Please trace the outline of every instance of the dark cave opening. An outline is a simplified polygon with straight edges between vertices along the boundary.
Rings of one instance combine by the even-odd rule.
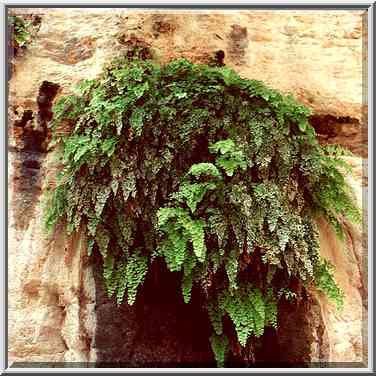
[[[149,270],[145,280],[139,291],[134,306],[129,306],[126,302],[117,307],[114,299],[109,299],[104,291],[101,264],[101,258],[98,253],[95,258],[96,302],[97,323],[95,341],[98,367],[174,367],[185,368],[194,367],[203,368],[216,366],[209,340],[211,333],[211,325],[203,305],[204,299],[200,289],[193,287],[190,304],[185,304],[182,297],[179,273],[169,272],[163,261],[156,258]],[[278,329],[267,328],[254,349],[254,362],[244,360],[244,352],[236,356],[230,354],[225,367],[254,368],[307,367],[310,361],[311,345],[316,323],[312,318],[312,302],[308,299],[290,302],[282,300],[279,306]],[[223,325],[229,329],[230,321],[227,317]]]
[[[155,260],[143,285],[140,289],[136,307],[137,317],[142,318],[142,333],[141,342],[155,349],[155,360],[145,359],[151,366],[184,367],[215,367],[215,361],[210,348],[209,338],[211,333],[209,320],[206,312],[203,307],[204,300],[199,288],[193,288],[190,304],[184,303],[181,291],[181,273],[173,273],[168,271],[166,266],[162,260]],[[144,346],[137,345],[140,350]]]
[[[216,364],[209,344],[210,324],[207,314],[203,308],[203,299],[198,289],[192,290],[192,304],[185,304],[181,293],[180,278],[179,273],[170,273],[162,260],[155,260],[148,272],[144,283],[139,289],[135,305],[131,306],[124,302],[121,306],[117,306],[114,300],[107,297],[103,285],[100,256],[97,254],[95,274],[97,295],[96,296],[97,323],[95,343],[97,354],[97,365],[102,367],[215,367]]]
[[[278,309],[278,329],[266,328],[265,332],[260,341],[260,345],[256,350],[256,360],[255,367],[266,368],[276,368],[308,367],[311,359],[311,344],[313,340],[312,332],[315,330],[315,323],[312,319],[311,304],[310,300],[300,301],[289,301],[282,299],[279,304]]]

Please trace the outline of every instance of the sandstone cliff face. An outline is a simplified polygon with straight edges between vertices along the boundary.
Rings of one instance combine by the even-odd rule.
[[[113,321],[115,307],[103,297],[100,282],[85,254],[84,239],[79,235],[69,239],[59,230],[51,241],[44,236],[41,226],[41,199],[48,174],[53,174],[56,168],[46,149],[48,138],[47,124],[51,117],[51,105],[57,97],[70,91],[79,80],[96,77],[109,59],[126,50],[131,42],[150,46],[156,59],[163,62],[179,57],[185,57],[195,62],[207,62],[219,49],[225,53],[224,62],[245,77],[262,80],[270,86],[285,93],[290,93],[313,110],[311,121],[322,143],[339,143],[350,148],[358,156],[351,160],[355,167],[355,177],[352,182],[361,206],[364,189],[367,185],[362,158],[367,158],[367,105],[364,101],[366,86],[364,80],[367,56],[365,15],[358,11],[143,11],[120,9],[16,9],[16,13],[33,13],[41,16],[40,30],[22,56],[17,56],[9,85],[9,356],[10,364],[15,361],[69,361],[92,362],[97,360],[132,361],[136,366],[151,359],[158,361],[189,361],[194,358],[207,362],[212,360],[206,348],[201,349],[200,356],[186,346],[185,355],[174,352],[178,346],[178,337],[171,334],[169,343],[164,344],[162,354],[156,354],[156,343],[146,337],[149,332],[137,322],[136,311],[121,310],[122,321],[104,328],[105,323]],[[322,251],[337,267],[338,279],[346,294],[345,309],[340,314],[318,294],[313,295],[315,308],[309,328],[312,343],[308,352],[311,361],[347,362],[366,362],[367,290],[365,228],[349,227],[349,243],[347,248],[340,244],[326,225],[321,224]],[[144,302],[141,314],[148,317],[155,304]],[[116,337],[124,341],[123,350],[118,350],[118,344],[109,342]],[[161,316],[174,308],[166,306]],[[286,325],[281,331],[293,330]],[[281,340],[286,347],[292,345]],[[138,350],[132,349],[138,342]]]
[[[17,162],[24,163],[23,154],[12,152],[9,157],[10,188],[9,193],[9,228],[8,232],[9,242],[9,266],[8,270],[9,276],[8,310],[9,320],[9,357],[10,363],[18,361],[25,362],[82,362],[95,361],[95,355],[92,351],[96,318],[94,313],[95,297],[95,287],[91,268],[87,262],[85,241],[79,234],[69,238],[65,236],[63,231],[57,231],[51,239],[44,233],[42,222],[42,207],[40,201],[40,193],[29,193],[35,189],[17,170]],[[39,180],[43,180],[46,161],[42,161]],[[18,179],[27,186],[17,192]],[[33,206],[29,205],[28,199],[34,200]]]
[[[343,311],[339,311],[324,298],[320,295],[316,296],[319,303],[326,333],[328,337],[327,359],[332,362],[366,362],[368,355],[367,346],[367,333],[368,329],[367,314],[367,248],[367,225],[365,220],[362,226],[347,225],[347,243],[340,242],[331,228],[325,222],[320,222],[320,240],[322,256],[333,263],[336,267],[335,278],[346,296]],[[349,183],[355,189],[358,205],[363,208],[365,219],[367,210],[363,200],[367,193],[366,187],[362,189],[360,178],[364,169],[363,165],[354,158],[349,160],[354,169],[354,176]]]

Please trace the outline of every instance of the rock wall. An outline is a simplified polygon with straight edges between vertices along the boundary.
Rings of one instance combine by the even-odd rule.
[[[355,226],[347,223],[347,240],[344,244],[340,242],[330,227],[325,222],[320,222],[320,234],[321,254],[336,266],[335,277],[345,295],[344,307],[342,312],[337,310],[322,297],[318,296],[326,332],[329,338],[328,357],[329,361],[340,363],[345,361],[351,363],[362,362],[366,363],[368,358],[367,340],[368,336],[368,319],[367,315],[368,307],[368,288],[367,283],[368,279],[367,268],[367,206],[365,200],[367,193],[367,188],[361,186],[365,179],[364,166],[358,158],[348,158],[348,162],[353,166],[354,176],[349,180],[349,184],[354,187],[358,205],[363,208],[363,216],[364,220],[361,226]]]
[[[69,239],[58,231],[51,241],[43,234],[41,226],[41,198],[47,182],[46,176],[56,171],[56,162],[46,150],[49,133],[46,126],[51,117],[51,105],[56,98],[71,91],[73,86],[82,79],[93,78],[100,73],[104,64],[133,43],[150,46],[156,60],[163,62],[179,57],[185,57],[195,62],[208,62],[219,51],[224,52],[224,63],[238,71],[242,76],[265,81],[268,85],[285,93],[290,93],[313,110],[311,121],[322,143],[339,143],[351,149],[357,156],[351,160],[355,167],[355,177],[351,183],[356,190],[360,205],[367,182],[363,166],[367,157],[367,104],[364,100],[366,87],[364,80],[367,60],[365,14],[359,11],[177,11],[148,11],[120,9],[13,9],[13,13],[38,15],[41,19],[40,29],[27,49],[14,59],[14,68],[9,83],[9,161],[8,165],[9,185],[9,363],[20,361],[129,362],[137,367],[149,361],[174,363],[178,362],[210,364],[212,356],[205,343],[190,334],[190,317],[180,318],[178,304],[159,307],[161,320],[148,325],[144,323],[158,307],[152,300],[153,290],[149,300],[138,304],[135,309],[117,308],[105,298],[97,270],[85,256],[84,239],[79,235]],[[332,233],[323,222],[321,226],[322,251],[337,267],[337,277],[346,294],[345,309],[339,314],[318,292],[312,295],[311,311],[305,320],[311,334],[307,344],[288,342],[288,333],[293,329],[287,324],[279,331],[284,334],[278,346],[290,349],[290,361],[300,351],[300,358],[317,362],[365,362],[367,358],[366,347],[367,304],[365,224],[362,228],[349,227],[348,248],[337,242]],[[187,325],[187,337],[179,338],[173,327]],[[164,330],[168,332],[162,344],[155,341]],[[200,315],[200,307],[193,307],[192,315]],[[294,337],[304,337],[308,330],[304,329]],[[162,326],[163,318],[172,325]],[[144,289],[152,288],[150,280]]]
[[[96,360],[93,344],[96,318],[94,311],[95,299],[95,286],[91,268],[87,260],[84,238],[79,234],[69,238],[57,228],[56,235],[50,238],[44,233],[42,223],[42,207],[39,193],[32,195],[33,207],[29,206],[27,190],[36,189],[27,185],[19,192],[14,190],[19,176],[14,173],[17,162],[22,161],[22,153],[10,152],[9,159],[10,187],[9,191],[8,268],[8,299],[9,363],[17,362],[91,362]],[[48,160],[41,163],[41,181],[48,164]],[[27,213],[22,213],[22,208]]]

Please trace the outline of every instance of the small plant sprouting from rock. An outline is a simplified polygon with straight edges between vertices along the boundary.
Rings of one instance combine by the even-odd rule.
[[[10,36],[9,41],[13,56],[16,56],[19,50],[25,47],[30,41],[33,33],[33,29],[40,24],[40,17],[28,15],[27,17],[18,15],[12,15],[8,17],[9,35]]]
[[[189,305],[193,285],[200,287],[205,297],[207,311],[213,326],[213,333],[210,342],[219,366],[224,366],[228,352],[233,350],[236,342],[244,349],[262,335],[266,326],[277,327],[278,300],[283,299],[302,299],[300,291],[315,286],[340,306],[344,297],[335,282],[331,265],[321,257],[316,219],[322,215],[341,236],[343,220],[360,221],[360,213],[354,204],[351,192],[341,171],[346,167],[335,148],[321,148],[307,119],[310,111],[288,96],[284,96],[255,80],[243,79],[229,68],[194,64],[183,59],[161,66],[150,60],[145,61],[134,58],[119,58],[108,66],[100,78],[80,83],[76,94],[60,99],[54,109],[53,131],[55,143],[64,165],[57,178],[57,184],[47,200],[46,225],[51,230],[59,222],[65,223],[68,234],[81,229],[86,234],[89,255],[95,247],[103,257],[105,282],[108,292],[120,305],[125,298],[132,305],[137,297],[137,291],[154,259],[161,256],[171,272],[181,273],[182,298]],[[223,318],[228,317],[233,324],[232,333],[224,329]],[[59,131],[62,124],[66,126],[66,132]]]

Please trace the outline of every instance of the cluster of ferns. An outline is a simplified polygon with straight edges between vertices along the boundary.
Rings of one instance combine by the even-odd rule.
[[[230,68],[194,64],[182,58],[162,66],[150,60],[141,60],[135,57],[120,57],[111,62],[97,79],[83,81],[72,95],[62,97],[54,106],[54,116],[51,126],[53,136],[51,146],[62,165],[53,188],[46,197],[45,225],[51,231],[58,222],[64,224],[68,233],[80,230],[86,238],[88,254],[99,251],[103,259],[103,277],[108,294],[120,304],[133,304],[152,262],[157,258],[164,258],[169,271],[181,274],[181,297],[189,305],[192,288],[201,289],[212,326],[210,341],[218,366],[224,366],[229,352],[240,345],[245,350],[254,339],[262,336],[266,326],[277,327],[278,303],[281,299],[303,299],[302,290],[308,291],[313,287],[323,292],[341,308],[344,295],[335,282],[332,265],[320,256],[319,234],[316,221],[320,216],[332,225],[339,237],[344,237],[343,224],[345,220],[360,222],[361,213],[354,203],[353,193],[344,179],[349,167],[342,158],[344,150],[338,147],[321,147],[308,120],[310,111],[290,97],[266,87],[262,82],[242,78]],[[233,322],[232,331],[223,329],[223,320],[226,315]]]

